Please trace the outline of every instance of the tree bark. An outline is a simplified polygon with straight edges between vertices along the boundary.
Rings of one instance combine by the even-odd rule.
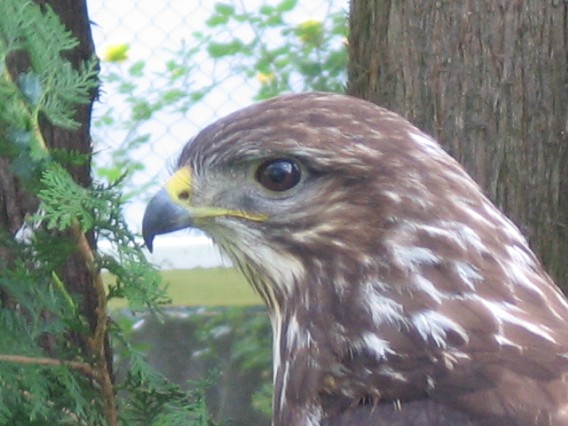
[[[93,92],[89,103],[75,106],[75,120],[80,124],[77,129],[71,130],[57,127],[44,120],[41,126],[43,136],[49,150],[57,148],[84,154],[87,161],[79,165],[71,166],[69,170],[76,182],[85,187],[91,186],[91,168],[90,157],[92,153],[90,134],[90,126],[92,106],[97,94]],[[36,212],[39,202],[34,195],[26,191],[21,182],[11,173],[9,160],[0,156],[0,228],[7,234],[13,237],[24,222],[25,216]],[[79,42],[78,46],[66,54],[68,60],[77,70],[86,61],[94,56],[94,44],[92,39],[87,9],[86,0],[35,0],[42,7],[51,7],[63,23]],[[77,297],[80,302],[79,309],[94,333],[97,323],[97,295],[93,282],[93,275],[81,254],[77,251],[70,256],[57,274],[69,292]],[[10,71],[14,74],[25,72],[29,66],[27,55],[23,52],[10,59]],[[68,337],[71,343],[81,348],[87,357],[92,358],[86,336],[74,332]],[[5,247],[0,247],[0,259],[6,264],[10,264],[10,251]],[[52,355],[52,343],[48,335],[42,342],[43,348]],[[112,374],[112,359],[110,349],[106,350],[106,357],[109,374]],[[86,236],[91,249],[95,248],[94,232],[88,232]],[[0,299],[6,307],[10,307],[10,295],[0,293]],[[67,237],[72,238],[71,232],[54,233],[54,238]],[[108,337],[106,340],[108,349]]]
[[[401,114],[425,131],[436,137],[450,153],[460,161],[493,201],[519,226],[555,280],[568,290],[568,2],[560,0],[542,1],[530,0],[437,1],[351,0],[348,93],[384,106]]]
[[[47,122],[42,123],[42,133],[47,144],[50,149],[57,148],[74,151],[84,155],[88,160],[84,163],[69,169],[75,181],[85,187],[91,186],[91,162],[92,148],[90,134],[90,127],[92,108],[97,93],[92,93],[89,104],[77,105],[74,119],[79,123],[79,128],[72,130],[56,127]],[[47,3],[59,17],[61,21],[79,42],[78,46],[67,54],[67,58],[77,70],[86,61],[92,58],[95,52],[88,14],[86,0],[35,0],[39,4]],[[96,309],[98,304],[96,291],[93,285],[93,277],[80,253],[75,252],[66,262],[61,271],[61,277],[69,292],[80,296],[81,302],[81,312],[87,320],[93,333],[97,323]],[[72,336],[86,352],[87,346],[80,335]],[[92,249],[95,245],[93,232],[88,232],[86,236]]]

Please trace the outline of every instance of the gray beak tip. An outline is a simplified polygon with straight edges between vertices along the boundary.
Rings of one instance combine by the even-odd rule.
[[[165,190],[161,189],[150,201],[147,206],[144,215],[142,223],[142,234],[145,244],[151,253],[153,250],[153,241],[155,236],[186,228],[192,226],[191,216],[187,210],[173,202]]]
[[[153,244],[154,236],[150,235],[144,235],[143,233],[143,236],[144,242],[150,253],[154,252],[153,251]]]

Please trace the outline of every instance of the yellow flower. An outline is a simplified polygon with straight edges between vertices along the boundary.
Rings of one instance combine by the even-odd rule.
[[[297,36],[306,44],[319,45],[323,34],[323,23],[319,20],[314,19],[310,19],[301,23],[297,26],[295,31]]]
[[[272,83],[270,82],[274,81],[275,77],[274,73],[266,73],[258,72],[256,75],[257,80],[262,84],[264,85],[265,84]]]
[[[126,43],[119,43],[121,44],[110,45],[105,51],[103,56],[103,60],[107,62],[116,62],[116,63],[125,61],[128,57],[129,45]]]

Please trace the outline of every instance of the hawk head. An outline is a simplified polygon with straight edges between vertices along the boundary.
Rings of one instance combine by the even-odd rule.
[[[150,250],[155,235],[191,226],[203,229],[238,266],[267,305],[274,331],[274,421],[276,425],[376,424],[379,420],[399,424],[505,424],[508,420],[524,424],[560,424],[568,419],[568,388],[565,381],[568,352],[568,302],[542,268],[516,227],[493,206],[463,169],[436,142],[396,114],[362,100],[335,94],[314,93],[282,96],[238,111],[207,127],[184,147],[173,176],[149,203],[143,221],[143,236]]]

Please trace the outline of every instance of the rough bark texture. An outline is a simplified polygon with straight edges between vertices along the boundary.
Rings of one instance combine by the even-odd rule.
[[[9,160],[0,157],[0,229],[13,236],[22,225],[26,214],[34,213],[38,206],[38,200],[24,189],[21,183],[10,171]],[[79,41],[79,46],[68,53],[67,58],[76,67],[93,56],[94,50],[87,10],[86,0],[35,0],[43,7],[48,4],[58,15],[63,23]],[[61,148],[89,155],[92,151],[89,131],[92,105],[96,95],[93,92],[90,104],[76,106],[75,120],[81,124],[76,130],[69,130],[56,127],[47,122],[42,123],[42,133],[49,148]],[[69,257],[62,270],[57,273],[71,293],[80,296],[82,312],[94,331],[96,323],[96,314],[97,300],[92,281],[92,276],[80,255],[77,253]],[[70,171],[76,181],[85,187],[91,184],[90,169],[90,161],[76,167]],[[18,73],[27,70],[28,64],[26,56],[22,54],[15,56],[11,62],[11,73]],[[86,351],[87,347],[83,337],[76,335],[70,337]],[[9,252],[0,248],[1,259],[9,262]],[[91,245],[95,245],[92,233],[86,236]],[[4,303],[9,296],[4,295]],[[46,349],[50,350],[48,343]]]
[[[568,290],[568,2],[560,0],[544,1],[539,0],[425,1],[352,0],[350,15],[350,57],[348,93],[392,109],[435,137],[461,162],[494,202],[521,228],[557,283]]]
[[[86,0],[52,0],[47,2],[64,24],[79,41],[79,46],[69,53],[67,59],[77,68],[85,61],[93,57],[94,49],[87,9]],[[77,105],[75,119],[80,125],[77,129],[71,130],[55,127],[46,122],[42,126],[42,132],[49,148],[61,148],[78,152],[82,154],[91,154],[92,150],[90,134],[90,128],[92,105],[96,95],[94,92],[90,103],[85,105]],[[87,319],[93,332],[96,325],[96,318],[97,296],[92,283],[92,277],[84,261],[79,253],[75,253],[67,261],[61,273],[66,286],[71,293],[80,295],[82,302],[81,310]],[[90,161],[74,168],[70,171],[76,182],[86,187],[91,186],[91,166]],[[92,232],[86,234],[89,242],[93,247],[94,241]],[[85,342],[80,342],[82,346],[86,348]],[[40,0],[37,3],[45,3]],[[79,336],[75,337],[80,340]]]

